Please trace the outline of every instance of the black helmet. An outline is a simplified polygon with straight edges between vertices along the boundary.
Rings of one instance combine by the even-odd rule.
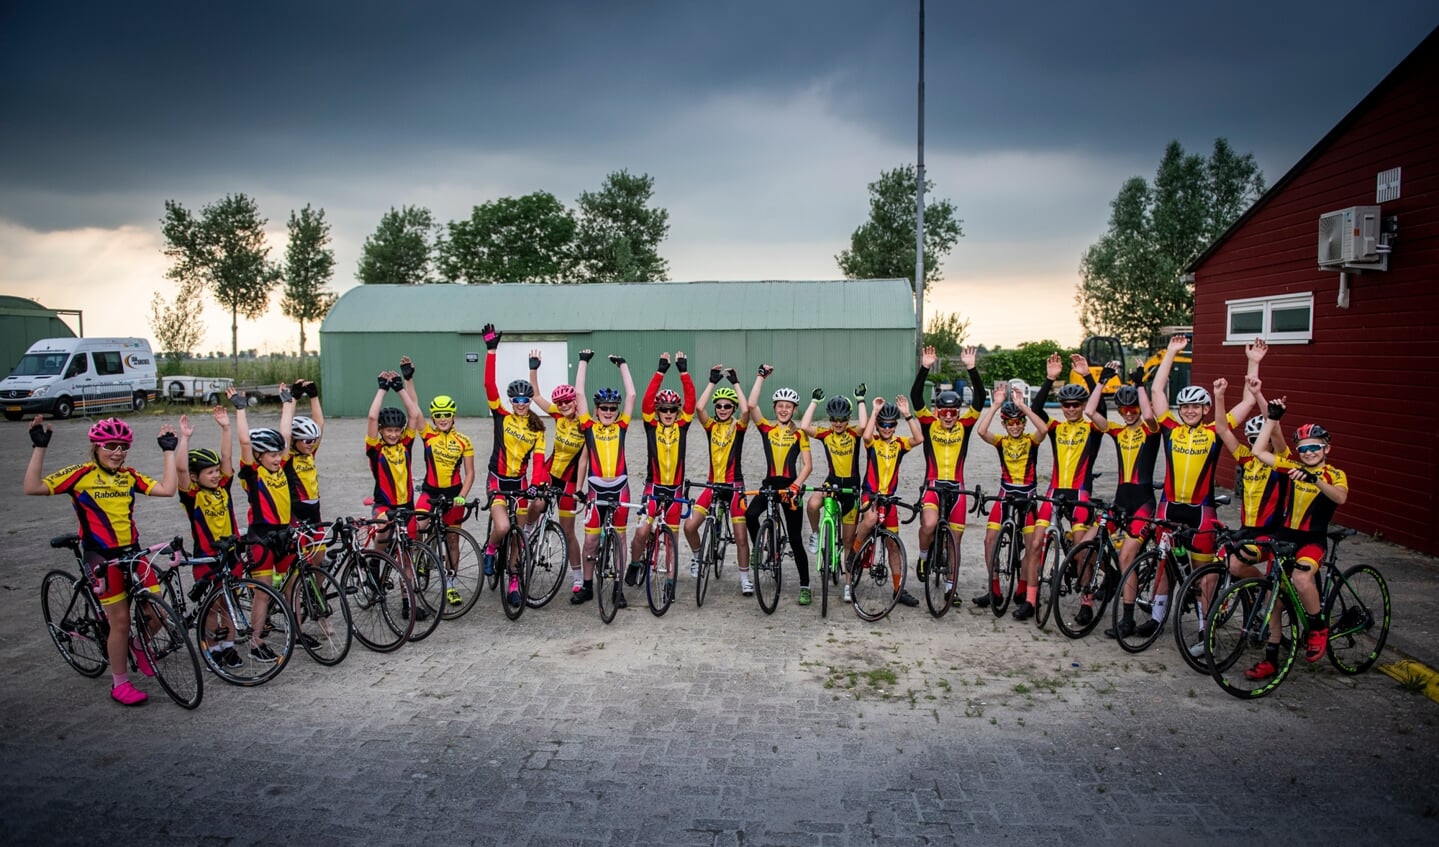
[[[938,409],[958,409],[962,404],[962,399],[959,393],[953,390],[945,390],[938,393],[935,399],[935,407]]]
[[[900,416],[900,411],[898,407],[891,403],[884,403],[876,414],[878,421],[883,422],[896,422]]]
[[[826,413],[831,418],[848,418],[852,411],[852,405],[850,401],[846,396],[837,395],[830,398],[826,404]]]
[[[220,462],[220,457],[216,451],[206,448],[199,448],[188,451],[188,466],[191,473],[195,473],[204,469],[218,466]]]
[[[253,453],[258,454],[283,452],[285,448],[284,436],[277,430],[269,428],[250,429],[249,436]]]
[[[516,379],[509,383],[507,387],[507,396],[512,399],[517,398],[522,398],[529,399],[533,397],[533,388],[527,380]]]
[[[1011,420],[1022,419],[1025,417],[1024,413],[1018,405],[1011,401],[1006,401],[1000,406],[999,413],[1001,418],[1007,421]]]
[[[1115,403],[1120,407],[1135,407],[1139,405],[1139,391],[1134,385],[1122,385],[1115,391],[1114,398]]]
[[[1057,394],[1057,399],[1061,402],[1066,402],[1085,401],[1089,398],[1090,392],[1084,385],[1076,383],[1068,383],[1061,387]]]
[[[408,419],[404,411],[395,407],[383,407],[378,414],[377,423],[379,427],[405,427]]]

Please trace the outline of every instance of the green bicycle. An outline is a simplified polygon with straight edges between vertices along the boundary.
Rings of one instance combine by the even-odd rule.
[[[819,486],[806,486],[804,490],[808,492],[817,492],[823,495],[818,532],[818,554],[816,560],[816,570],[819,575],[821,602],[821,617],[827,617],[829,595],[832,587],[839,587],[842,576],[848,586],[848,574],[843,555],[844,550],[842,530],[842,511],[839,496],[858,496],[858,489],[835,486],[827,482]]]

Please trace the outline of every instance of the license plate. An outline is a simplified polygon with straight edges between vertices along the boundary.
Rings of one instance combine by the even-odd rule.
[[[18,412],[22,411],[22,406],[7,406],[5,411],[12,412]]]

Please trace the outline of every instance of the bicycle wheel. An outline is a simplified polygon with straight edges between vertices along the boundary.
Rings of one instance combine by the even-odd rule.
[[[271,680],[283,670],[292,654],[295,638],[290,611],[279,593],[258,580],[242,579],[208,593],[199,607],[196,628],[201,654],[210,670],[226,682],[241,686],[255,686]],[[264,620],[256,620],[253,611],[256,599],[266,598]]]
[[[836,569],[833,564],[837,546],[834,527],[831,523],[822,522],[819,530],[820,538],[818,550],[817,568],[820,586],[821,602],[821,617],[827,617],[828,606],[831,583],[836,575]]]
[[[728,548],[733,540],[733,527],[728,509],[716,509],[714,514],[715,520],[713,528],[714,544],[713,567],[713,576],[717,579],[722,575],[722,569]]]
[[[1123,603],[1115,604],[1114,619],[1119,645],[1128,653],[1139,653],[1149,648],[1163,631],[1167,616],[1157,617],[1156,600],[1174,589],[1176,583],[1174,567],[1170,559],[1156,549],[1138,556],[1121,577],[1120,586],[1126,584],[1132,576],[1137,580],[1137,592],[1134,605],[1133,627],[1121,626]]]
[[[1207,613],[1221,593],[1229,587],[1228,566],[1217,562],[1197,569],[1188,576],[1174,594],[1169,613],[1173,620],[1173,628],[1177,647],[1182,658],[1196,672],[1208,674],[1209,670],[1204,654],[1204,629]]]
[[[346,556],[340,568],[339,582],[350,609],[354,637],[371,651],[391,652],[407,642],[414,625],[413,610],[413,589],[393,559],[379,551],[364,550]]]
[[[602,621],[607,624],[612,622],[618,610],[617,602],[622,591],[621,583],[618,578],[617,559],[619,548],[618,535],[612,531],[607,530],[601,533],[599,548],[593,574],[596,601]]]
[[[716,532],[713,520],[707,517],[702,523],[700,531],[700,559],[695,581],[696,591],[696,607],[702,607],[707,590],[711,570],[718,570],[714,563],[716,540]]]
[[[673,601],[675,592],[675,580],[678,558],[675,532],[667,526],[662,524],[654,533],[647,551],[647,560],[645,564],[645,589],[650,610],[656,616],[663,616],[668,610]]]
[[[351,617],[346,597],[338,581],[322,569],[306,566],[297,574],[296,601],[292,609],[296,617],[297,640],[311,657],[321,665],[332,666],[339,664],[347,655],[353,639]]]
[[[92,678],[100,676],[108,666],[106,644],[109,630],[105,617],[89,588],[75,575],[57,569],[46,574],[42,582],[41,593],[42,612],[49,635],[64,660],[81,675]]]
[[[996,617],[1002,616],[1007,608],[1014,590],[1019,564],[1019,560],[1023,553],[1022,534],[1018,533],[1016,526],[1010,523],[1002,525],[996,538],[990,561],[990,571],[999,583],[1000,591],[997,601],[992,595],[990,606],[993,613]],[[993,594],[992,586],[986,586],[986,590]]]
[[[133,595],[131,602],[132,622],[142,648],[157,681],[174,702],[187,709],[197,708],[203,697],[203,682],[195,647],[187,635],[182,622],[171,608],[156,596],[145,591]]]
[[[1206,620],[1206,660],[1211,676],[1224,691],[1238,698],[1251,699],[1265,696],[1279,686],[1291,668],[1298,651],[1298,624],[1284,598],[1275,598],[1273,589],[1266,580],[1251,578],[1234,583],[1216,600]],[[1281,638],[1277,657],[1269,675],[1255,678],[1260,665],[1266,661],[1266,644],[1270,637],[1271,619],[1279,619]]]
[[[767,614],[772,614],[777,607],[782,581],[782,556],[779,546],[776,526],[772,520],[764,519],[756,539],[757,561],[752,567],[755,595],[762,610]]]
[[[557,521],[547,520],[531,537],[528,561],[526,567],[526,603],[532,608],[541,608],[550,602],[557,594],[570,573],[569,548],[563,529]]]
[[[441,614],[445,620],[458,619],[470,611],[479,599],[484,583],[482,547],[472,535],[458,526],[446,526],[443,535],[434,535],[430,547],[447,565],[446,590],[446,603]],[[460,602],[454,602],[457,594]]]
[[[396,560],[413,587],[417,604],[414,615],[415,623],[408,640],[417,642],[426,638],[436,630],[446,606],[447,573],[443,561],[432,548],[413,538],[407,538],[399,545]]]
[[[502,541],[498,551],[496,571],[503,571],[504,579],[498,590],[503,611],[509,620],[516,620],[523,612],[526,606],[526,578],[527,547],[523,533],[518,527],[512,526]]]
[[[906,565],[905,550],[897,535],[883,529],[876,529],[864,543],[851,566],[851,587],[854,607],[858,616],[865,621],[877,621],[888,615],[896,603],[904,585]]]
[[[1366,671],[1375,663],[1385,644],[1390,626],[1390,597],[1385,580],[1373,566],[1357,565],[1343,572],[1342,577],[1331,584],[1324,610],[1330,633],[1328,655],[1334,667],[1345,674],[1356,674]]]
[[[951,609],[955,588],[954,573],[957,569],[958,549],[953,536],[944,520],[936,528],[936,533],[930,547],[926,562],[927,573],[924,585],[926,603],[931,615],[937,619],[942,617]]]
[[[1052,579],[1049,592],[1051,611],[1055,623],[1060,632],[1072,639],[1086,637],[1103,619],[1110,592],[1106,584],[1111,569],[1108,560],[1113,556],[1112,549],[1108,553],[1098,539],[1092,539],[1074,545],[1063,558]]]
[[[1049,593],[1053,577],[1058,571],[1066,551],[1064,547],[1063,533],[1053,534],[1047,532],[1044,537],[1038,573],[1038,591],[1035,603],[1035,623],[1041,629],[1045,629],[1049,620],[1052,605]]]

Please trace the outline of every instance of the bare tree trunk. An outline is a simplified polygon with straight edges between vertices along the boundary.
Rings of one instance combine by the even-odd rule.
[[[303,360],[305,353],[305,344],[306,340],[305,323],[302,319],[299,323],[299,358]]]
[[[232,368],[234,379],[239,380],[238,363],[238,327],[237,306],[232,306]]]

